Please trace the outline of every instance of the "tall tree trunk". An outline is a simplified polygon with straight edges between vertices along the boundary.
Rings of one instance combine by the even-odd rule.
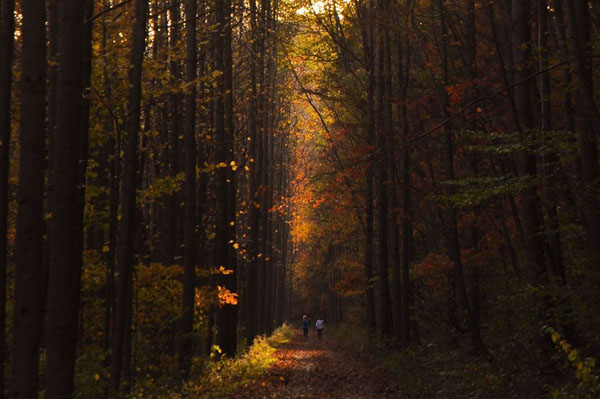
[[[557,210],[556,200],[558,193],[552,176],[560,174],[560,167],[553,165],[559,165],[559,159],[556,153],[552,152],[542,157],[545,179],[546,202],[545,207],[545,214],[548,221],[548,237],[547,241],[549,249],[548,258],[552,273],[557,280],[563,285],[566,281],[566,275],[563,257]],[[548,0],[538,0],[538,37],[539,59],[539,70],[546,70],[548,66],[549,49],[548,44],[549,27],[548,20]],[[540,125],[543,136],[548,131],[552,131],[552,117],[550,77],[549,71],[540,75],[540,107],[541,121]]]
[[[231,10],[228,0],[218,0],[215,5],[215,14],[217,27],[215,33],[215,70],[223,72],[217,83],[216,117],[215,132],[216,138],[215,161],[219,166],[217,173],[217,206],[215,243],[216,247],[215,259],[217,268],[223,267],[231,272],[223,273],[218,278],[220,287],[233,293],[237,290],[236,279],[235,255],[233,251],[231,233],[235,224],[235,219],[230,218],[234,214],[235,196],[232,197],[231,185],[235,185],[231,171],[233,156],[233,139],[231,105],[231,81],[232,77],[231,62]],[[216,318],[217,333],[216,343],[225,355],[235,355],[237,342],[237,307],[230,303],[221,303],[217,311]]]
[[[472,344],[475,351],[479,352],[483,350],[483,343],[479,334],[479,328],[478,319],[474,317],[472,304],[469,303],[463,270],[463,264],[458,236],[457,215],[457,210],[455,205],[450,205],[447,211],[447,247],[449,258],[454,262],[454,284],[458,299],[465,312],[469,328],[472,334]],[[449,34],[447,26],[447,16],[445,0],[437,0],[438,9],[441,16],[441,32],[442,72],[441,103],[443,119],[447,119],[450,115],[450,105],[447,91],[445,89],[449,84],[449,65],[448,48]],[[450,123],[444,124],[445,142],[445,146],[446,180],[451,181],[455,180],[454,163],[454,134]],[[447,196],[452,196],[456,193],[453,185],[448,185]]]
[[[373,178],[375,168],[374,161],[375,155],[374,153],[369,156],[365,179],[365,239],[364,266],[366,284],[365,289],[365,310],[367,330],[371,333],[375,332],[376,327],[375,298],[373,279],[374,239],[374,199],[373,195],[374,191]],[[375,71],[374,48],[374,31],[373,26],[365,21],[362,28],[362,37],[364,56],[366,61],[368,77],[367,97],[368,117],[368,121],[365,127],[366,144],[373,147],[375,140]],[[373,0],[370,0],[368,9],[363,9],[361,17],[366,20],[373,14],[374,7]]]
[[[45,157],[45,121],[46,67],[45,4],[43,0],[34,0],[21,3],[22,20],[21,35],[22,39],[21,56],[21,95],[19,176],[15,254],[15,294],[13,336],[13,358],[12,395],[16,398],[37,399],[39,387],[39,347],[43,304],[42,289],[43,235],[44,231],[43,210],[44,172],[46,168]]]
[[[127,309],[131,299],[130,282],[134,265],[133,248],[134,244],[136,205],[136,191],[138,184],[138,140],[140,123],[142,87],[141,83],[142,65],[145,48],[146,26],[148,10],[148,2],[144,0],[135,0],[135,24],[133,28],[128,79],[130,86],[127,105],[126,140],[124,158],[124,176],[121,191],[121,217],[117,247],[117,256],[115,282],[116,293],[114,322],[115,326],[113,340],[111,344],[112,353],[108,394],[111,399],[117,395],[120,386],[123,364],[126,330],[130,329],[127,316]]]
[[[406,346],[410,341],[410,283],[409,266],[412,259],[412,214],[410,168],[410,157],[408,143],[401,143],[401,190],[402,194],[401,205],[401,252],[400,256],[401,274],[401,303],[402,307],[401,314],[401,342]],[[408,116],[408,107],[407,103],[408,87],[410,76],[411,50],[409,41],[398,35],[397,43],[398,49],[398,74],[399,94],[398,119],[401,126],[401,134],[403,141],[407,140],[410,130]],[[407,0],[405,12],[407,16],[405,24],[408,24],[409,9],[412,9],[411,0]]]
[[[591,267],[597,272],[600,259],[600,211],[598,207],[598,189],[594,186],[598,177],[598,162],[597,139],[600,132],[600,115],[594,94],[593,64],[591,38],[590,13],[588,1],[568,1],[563,2],[567,18],[569,46],[574,73],[577,84],[577,94],[576,101],[581,121],[579,132],[579,141],[581,157],[582,177],[582,205],[584,212],[588,236],[587,237],[588,247],[591,254]]]
[[[479,265],[471,264],[469,268],[470,282],[471,326],[471,343],[475,351],[485,351],[483,347],[483,341],[481,337],[480,312],[481,313]],[[468,0],[466,7],[467,20],[465,32],[467,48],[467,67],[470,77],[474,82],[478,79],[477,58],[477,44],[476,13],[475,0]],[[471,247],[476,253],[479,249],[479,233],[477,225],[473,224],[469,229],[469,233],[471,240]],[[477,155],[473,154],[469,160],[471,172],[476,177],[478,173],[478,160]],[[476,215],[479,210],[475,209]]]
[[[375,106],[375,113],[376,117],[375,124],[376,182],[375,186],[376,194],[377,236],[377,245],[379,313],[380,324],[379,333],[388,337],[392,331],[392,313],[388,274],[389,270],[388,239],[388,219],[389,207],[387,194],[388,180],[387,165],[388,154],[387,149],[388,135],[386,119],[386,111],[388,98],[386,94],[386,88],[387,82],[385,74],[386,70],[386,48],[387,26],[384,21],[388,17],[386,16],[388,0],[378,0],[377,5],[376,65]]]
[[[181,323],[181,344],[178,356],[180,370],[184,379],[188,378],[190,370],[193,347],[192,337],[193,329],[194,307],[196,252],[197,239],[196,228],[196,140],[195,136],[196,120],[196,84],[197,58],[196,25],[197,0],[186,0],[185,5],[186,31],[186,53],[185,76],[186,83],[190,85],[184,99],[185,103],[184,135],[185,175],[184,189],[185,193],[184,273],[183,282],[183,297]]]
[[[542,225],[538,196],[534,185],[522,190],[520,197],[525,244],[529,262],[532,268],[530,273],[535,281],[546,272],[546,263],[544,257],[544,241],[540,234]],[[530,73],[529,63],[531,59],[530,4],[526,1],[513,0],[512,5],[513,39],[513,47],[515,74],[515,81],[524,80]],[[533,103],[531,99],[530,81],[517,85],[514,89],[515,104],[518,121],[518,130],[523,134],[530,134],[529,130],[534,128],[532,112]],[[536,176],[536,165],[534,155],[522,152],[515,155],[518,172],[520,176]]]
[[[168,163],[169,173],[172,178],[180,172],[180,149],[179,138],[182,133],[181,122],[181,95],[177,90],[169,96],[168,102],[167,121],[169,126],[168,137]],[[179,215],[181,198],[177,192],[170,195],[167,199],[165,239],[167,248],[165,252],[166,256],[163,262],[169,264],[178,263],[180,259],[179,236]],[[181,82],[181,68],[178,54],[180,37],[179,31],[181,22],[181,1],[177,0],[170,0],[169,9],[170,26],[169,33],[169,72],[172,85],[178,86]]]
[[[250,170],[248,177],[248,193],[249,197],[248,204],[248,215],[249,229],[246,233],[248,237],[248,253],[249,259],[247,263],[246,280],[246,292],[245,299],[246,305],[245,336],[247,345],[251,344],[254,338],[258,335],[257,317],[257,294],[257,282],[258,264],[256,256],[259,250],[259,226],[260,220],[258,184],[260,176],[257,160],[258,140],[258,127],[257,114],[258,110],[257,75],[257,57],[259,49],[259,35],[257,23],[257,13],[256,0],[250,0],[250,34],[252,39],[251,43],[250,66],[250,94],[249,127],[250,149],[249,154],[250,162],[249,166]]]
[[[85,171],[87,160],[88,109],[84,97],[84,90],[90,79],[91,65],[91,22],[85,27],[85,18],[91,16],[92,1],[62,0],[59,4],[59,17],[61,22],[58,30],[59,46],[59,62],[57,96],[57,113],[55,158],[51,167],[52,184],[53,188],[50,203],[52,215],[50,235],[50,252],[47,319],[47,360],[45,394],[48,398],[65,398],[73,396],[76,347],[77,342],[83,242],[83,219]]]
[[[6,322],[6,301],[8,249],[8,177],[10,153],[11,127],[12,81],[12,73],[15,23],[14,18],[14,0],[7,0],[0,3],[0,137],[0,399],[4,399],[6,388],[5,372],[6,352],[6,338],[5,334]]]

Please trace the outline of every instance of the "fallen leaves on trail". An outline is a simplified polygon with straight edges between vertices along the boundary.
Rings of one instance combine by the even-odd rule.
[[[320,340],[313,337],[306,341],[298,334],[293,341],[279,349],[275,354],[277,360],[271,367],[265,376],[247,385],[240,391],[235,393],[231,398],[242,399],[389,399],[403,398],[398,384],[375,364],[344,348],[332,337],[327,336]]]

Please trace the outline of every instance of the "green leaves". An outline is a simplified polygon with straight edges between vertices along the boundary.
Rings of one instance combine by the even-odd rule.
[[[509,176],[489,177],[473,178],[475,177],[443,182],[442,184],[448,186],[453,186],[457,188],[458,192],[452,195],[442,195],[434,197],[439,203],[448,205],[452,204],[461,207],[475,206],[498,198],[507,194],[511,194],[516,195],[526,188],[536,185],[540,179],[534,176],[524,176],[520,177]]]
[[[170,196],[181,190],[182,185],[185,178],[185,173],[180,173],[176,175],[158,178],[145,189],[141,190],[138,196],[138,201],[144,202],[158,199],[164,196]]]

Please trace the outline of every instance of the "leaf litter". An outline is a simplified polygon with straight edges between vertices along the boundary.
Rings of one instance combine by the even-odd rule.
[[[237,399],[398,399],[405,398],[396,380],[366,356],[356,353],[345,347],[333,336],[325,336],[320,341],[312,335],[305,341],[300,334],[296,334],[290,342],[281,346],[274,354],[276,360],[264,376],[251,382],[229,397]]]

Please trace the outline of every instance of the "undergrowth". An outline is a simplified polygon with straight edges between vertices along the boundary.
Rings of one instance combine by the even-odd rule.
[[[189,382],[184,388],[183,396],[198,399],[215,399],[224,398],[242,388],[247,384],[263,375],[272,363],[276,360],[273,354],[278,347],[290,341],[293,334],[289,326],[285,324],[268,337],[260,336],[255,339],[252,346],[244,355],[234,358],[225,358],[218,361],[210,362],[197,380]]]
[[[131,398],[150,399],[178,399],[182,398],[199,399],[219,399],[227,397],[241,389],[250,382],[262,376],[276,359],[273,355],[278,347],[290,341],[293,334],[289,326],[285,323],[269,337],[260,336],[255,339],[251,347],[244,353],[234,358],[225,357],[216,361],[219,351],[217,347],[213,347],[213,354],[210,360],[198,358],[194,359],[195,371],[190,379],[181,389],[178,384],[162,382],[158,379],[147,378],[138,382],[132,391]]]
[[[449,398],[457,399],[468,398],[521,398],[515,391],[511,377],[501,372],[492,364],[485,360],[474,357],[460,351],[440,347],[432,342],[408,347],[404,350],[396,349],[390,349],[390,344],[372,337],[370,344],[365,331],[357,332],[355,328],[342,327],[337,330],[337,334],[348,347],[360,350],[373,358],[396,377],[401,387],[404,397],[412,399]],[[533,395],[524,397],[537,397]]]
[[[393,349],[394,345],[375,337],[367,337],[366,331],[342,326],[334,332],[350,348],[362,352],[373,358],[396,377],[406,398],[412,399],[441,398],[465,399],[470,398],[492,399],[517,398],[590,399],[600,397],[600,377],[595,366],[597,361],[592,357],[585,357],[567,341],[557,330],[546,326],[539,334],[549,336],[554,345],[554,352],[548,353],[552,361],[551,366],[541,364],[509,365],[507,359],[499,358],[492,361],[476,356],[463,348],[431,342],[423,342],[419,345],[414,344],[404,349]]]

